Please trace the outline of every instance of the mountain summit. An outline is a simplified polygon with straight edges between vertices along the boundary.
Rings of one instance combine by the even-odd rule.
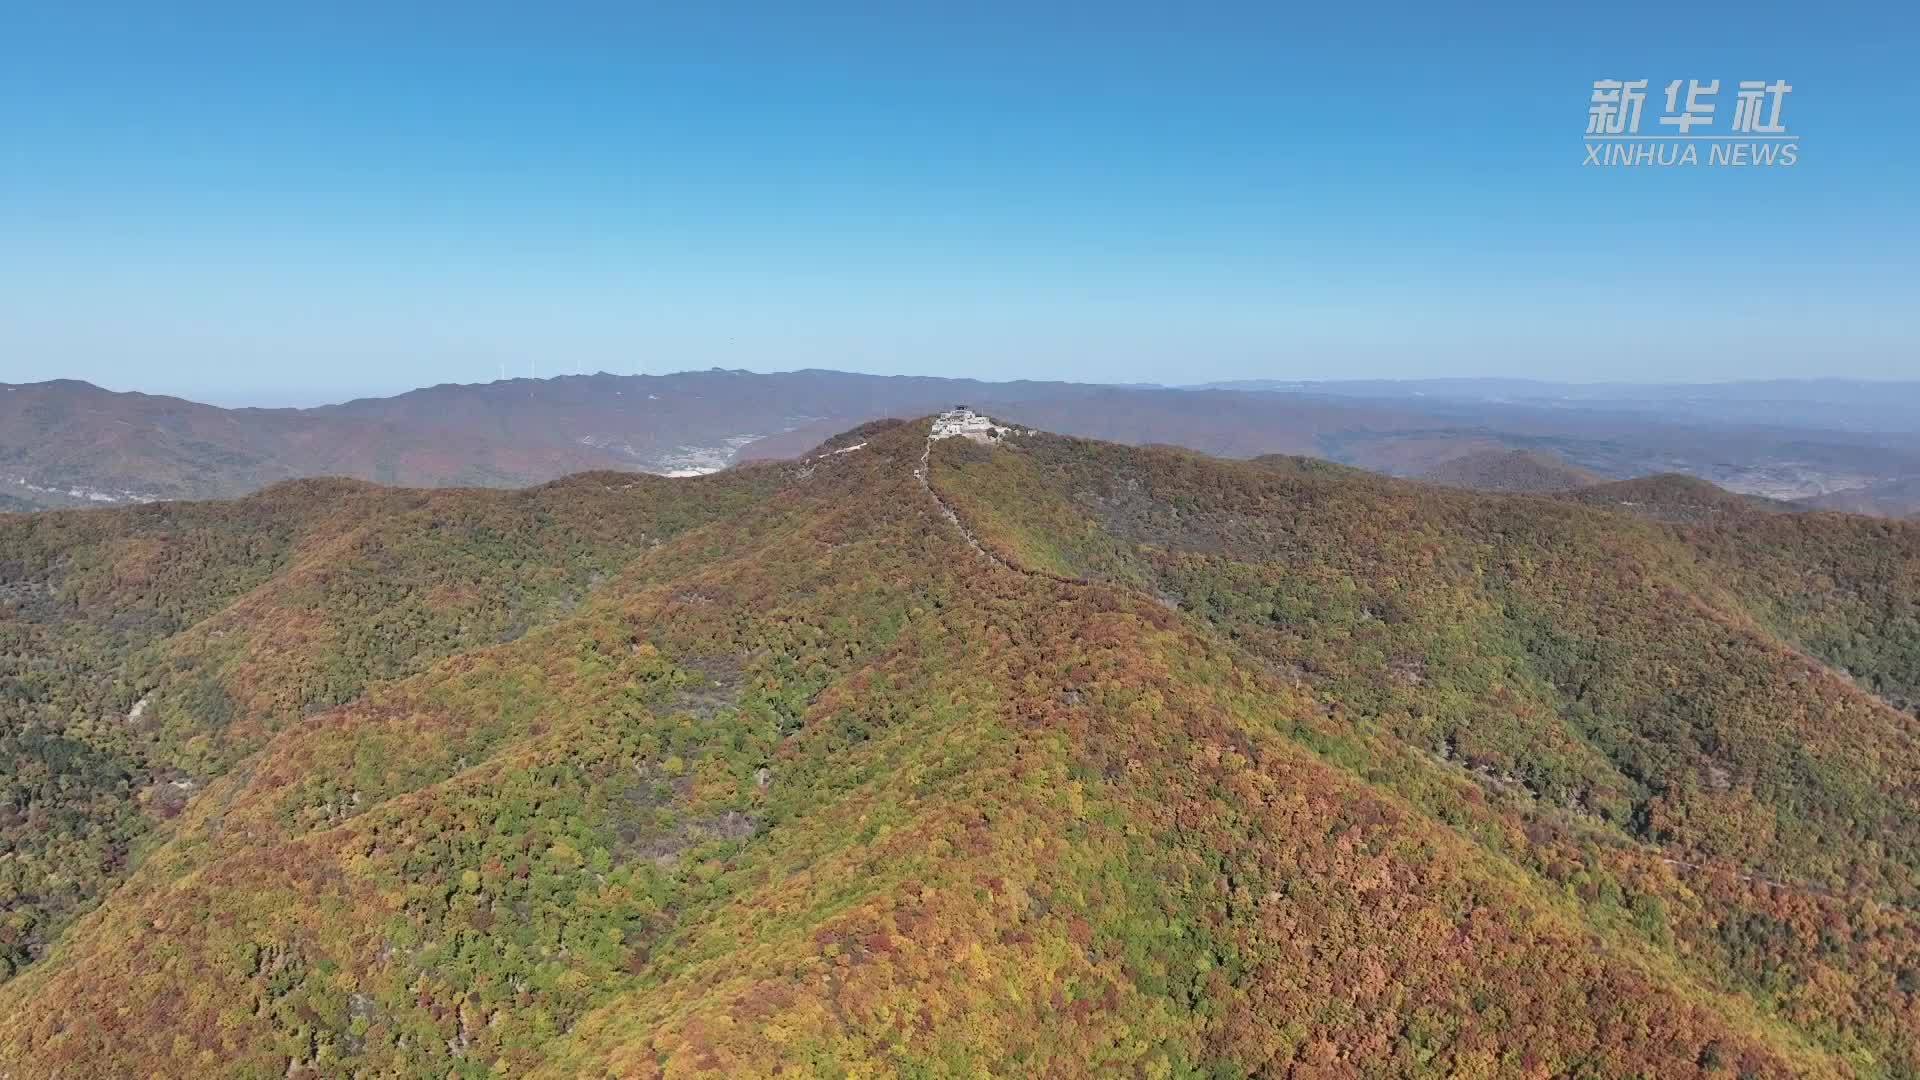
[[[866,427],[799,458],[682,480],[598,471],[524,491],[390,489],[348,480],[284,482],[237,501],[0,516],[0,656],[7,749],[0,1069],[9,1075],[1234,1076],[1903,1076],[1920,1072],[1920,620],[1920,526],[1831,514],[1779,514],[1730,499],[1715,514],[1663,521],[1602,500],[1450,491],[1292,457],[1243,462],[1075,439],[956,415]]]

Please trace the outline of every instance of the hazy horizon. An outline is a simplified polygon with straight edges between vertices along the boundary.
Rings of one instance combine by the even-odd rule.
[[[1020,383],[1059,383],[1141,389],[1202,390],[1262,389],[1265,383],[1284,384],[1284,390],[1308,393],[1375,386],[1414,396],[1416,387],[1449,384],[1464,388],[1478,384],[1529,384],[1544,389],[1634,392],[1701,387],[1732,389],[1745,386],[1819,386],[1920,388],[1920,378],[1860,378],[1826,375],[1762,378],[1635,380],[1594,379],[1590,380],[1441,374],[1403,378],[1237,379],[1190,383],[1156,382],[1106,382],[1088,379],[1058,379],[1037,375],[1007,379],[950,374],[867,372],[833,368],[731,368],[707,367],[634,374],[610,371],[557,372],[535,376],[508,373],[504,379],[448,380],[364,391],[287,388],[256,393],[212,387],[202,392],[181,392],[150,385],[121,381],[105,382],[73,375],[57,375],[42,379],[0,379],[0,384],[21,386],[60,381],[82,381],[105,391],[177,398],[224,408],[316,408],[361,399],[385,398],[438,386],[485,386],[497,382],[546,381],[607,376],[663,378],[723,372],[770,376],[815,372],[883,378],[896,377],[945,379],[997,385]]]

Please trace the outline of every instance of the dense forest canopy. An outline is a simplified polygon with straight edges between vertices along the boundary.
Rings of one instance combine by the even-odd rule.
[[[1920,525],[1830,513],[1788,513],[1677,477],[1538,495],[1474,494],[1286,456],[1240,462],[997,428],[983,441],[929,438],[928,421],[867,425],[806,457],[685,480],[591,472],[525,491],[389,489],[352,481],[296,480],[239,500],[0,516],[0,1070],[12,1076],[198,1075],[1916,1077],[1920,1060]]]

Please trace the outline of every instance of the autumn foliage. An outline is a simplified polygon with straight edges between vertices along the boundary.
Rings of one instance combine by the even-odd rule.
[[[1475,496],[1289,459],[1244,463],[1036,435],[934,443],[922,487],[926,423],[872,427],[859,448],[682,482],[592,473],[526,492],[413,492],[311,480],[238,501],[0,518],[0,697],[5,779],[0,1070],[15,1076],[560,1076],[1743,1077],[1920,1076],[1920,756],[1916,733],[1920,528],[1833,514],[1777,515],[1732,504],[1680,519],[1579,497]]]

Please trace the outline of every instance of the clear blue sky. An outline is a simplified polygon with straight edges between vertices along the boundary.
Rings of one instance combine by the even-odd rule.
[[[575,5],[418,5],[0,4],[0,382],[64,376],[223,401],[306,401],[528,371],[830,367],[864,371],[1124,381],[1461,375],[1666,379],[1795,375],[1920,376],[1919,19],[1911,4],[1547,4],[1481,8],[1166,4],[805,6]],[[1600,77],[1649,78],[1647,130],[1670,78],[1722,79],[1722,123],[1737,79],[1785,79],[1802,161],[1794,169],[1599,169],[1582,167],[1587,93]]]

